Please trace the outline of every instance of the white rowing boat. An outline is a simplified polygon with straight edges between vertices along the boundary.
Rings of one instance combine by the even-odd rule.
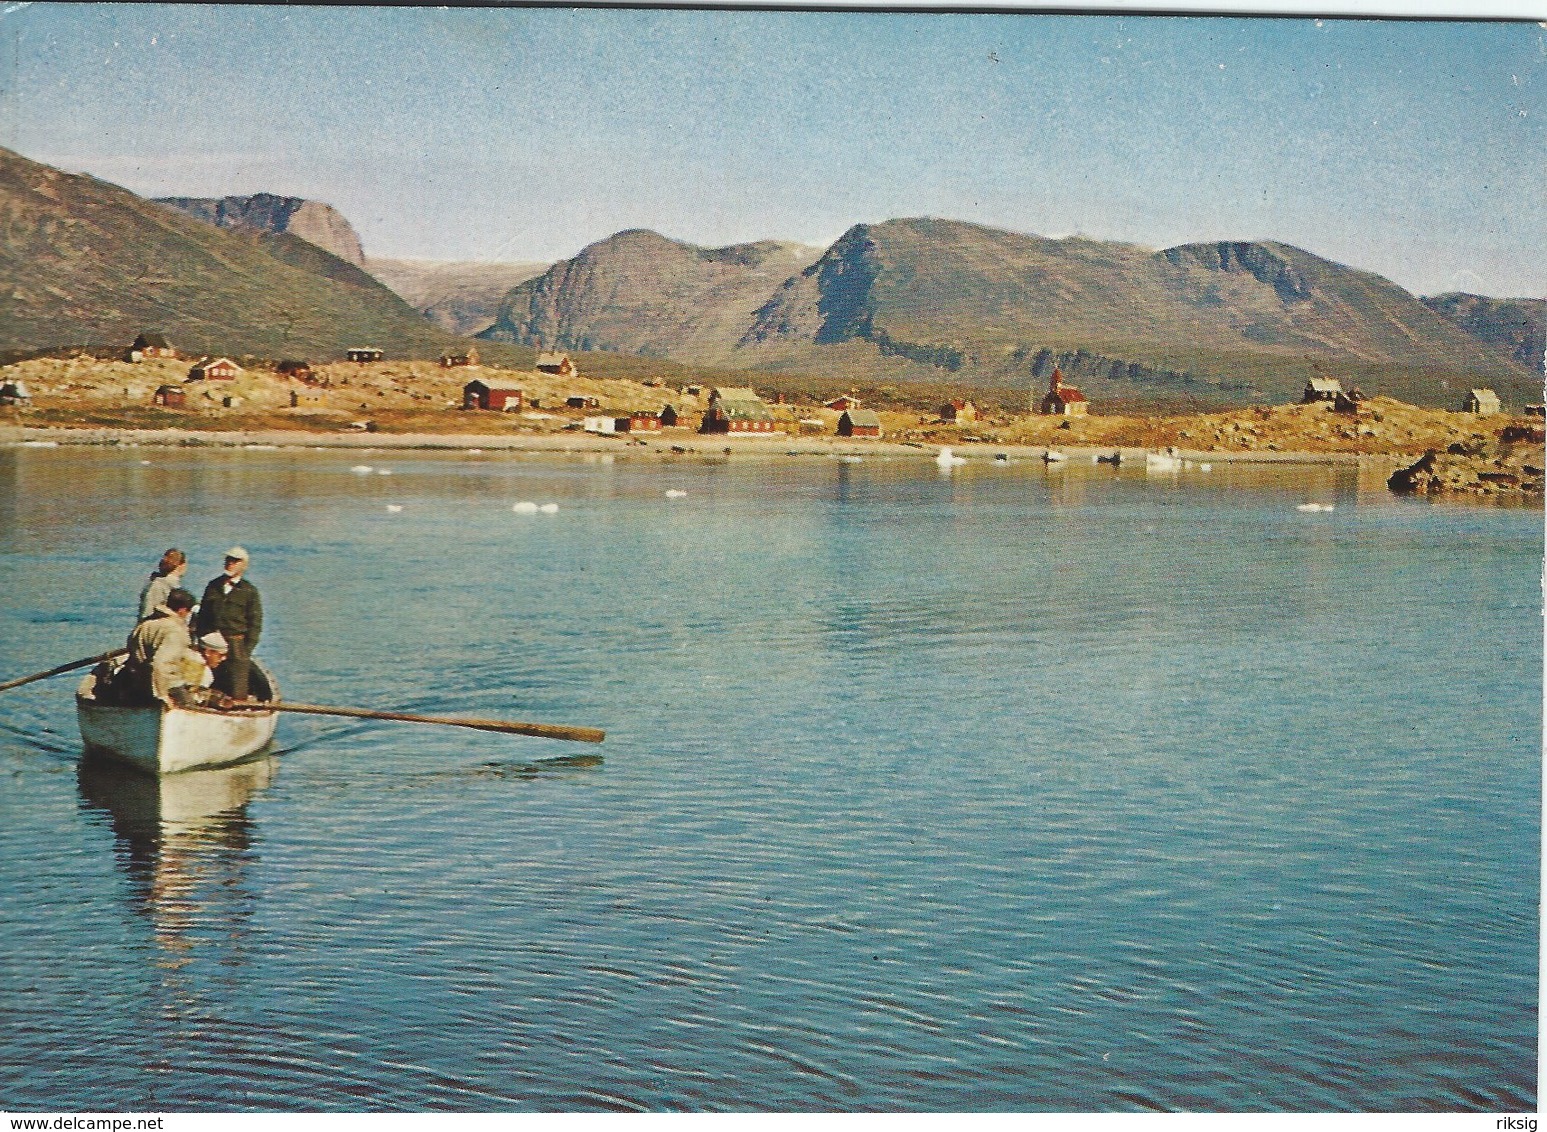
[[[83,679],[76,692],[77,718],[87,752],[97,752],[155,775],[234,764],[254,755],[268,746],[277,727],[277,711],[224,712],[198,707],[181,708],[161,705],[127,706],[96,702],[95,694],[96,678],[94,672]],[[279,689],[273,677],[260,663],[252,663],[251,690],[256,699],[272,702],[279,700]]]

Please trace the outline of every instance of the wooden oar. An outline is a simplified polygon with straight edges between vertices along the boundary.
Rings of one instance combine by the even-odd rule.
[[[456,717],[432,716],[346,707],[328,706],[288,702],[236,702],[230,705],[231,709],[288,712],[379,720],[456,726],[503,733],[524,735],[555,739],[599,743],[605,739],[605,731],[594,728]]]
[[[99,663],[127,653],[127,648],[120,648],[109,652],[67,663],[45,671],[16,679],[0,684],[0,692],[53,676],[62,674]]]

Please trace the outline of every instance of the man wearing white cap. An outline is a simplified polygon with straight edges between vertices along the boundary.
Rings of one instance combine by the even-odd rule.
[[[226,552],[224,573],[211,581],[205,589],[198,614],[197,633],[201,636],[212,633],[222,634],[229,646],[229,654],[215,674],[215,687],[237,700],[248,699],[251,656],[258,641],[262,625],[262,607],[257,589],[243,577],[250,560],[248,552],[239,545]]]
[[[228,641],[218,632],[211,632],[200,637],[180,658],[177,684],[170,689],[169,700],[179,707],[200,706],[223,708],[228,705],[229,697],[213,688],[213,673],[227,658],[229,651]]]

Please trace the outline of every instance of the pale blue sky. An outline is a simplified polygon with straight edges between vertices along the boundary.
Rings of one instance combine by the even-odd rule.
[[[458,259],[556,260],[625,227],[646,227],[705,246],[772,237],[825,245],[854,223],[933,214],[1054,237],[1075,233],[1156,247],[1207,239],[1277,239],[1386,276],[1419,294],[1458,289],[1508,296],[1547,293],[1547,31],[1533,23],[1087,15],[527,9],[410,9],[10,4],[0,21],[0,145],[152,195],[294,194],[329,202],[346,214],[371,255]]]

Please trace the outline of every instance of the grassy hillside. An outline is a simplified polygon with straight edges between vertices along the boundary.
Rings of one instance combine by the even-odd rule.
[[[432,356],[457,339],[431,324],[367,273],[294,236],[217,228],[90,177],[70,175],[0,149],[0,273],[11,282],[0,293],[0,350],[12,355],[59,347],[97,345],[125,347],[143,330],[160,329],[184,352],[331,357],[354,345],[374,345],[403,356]]]

